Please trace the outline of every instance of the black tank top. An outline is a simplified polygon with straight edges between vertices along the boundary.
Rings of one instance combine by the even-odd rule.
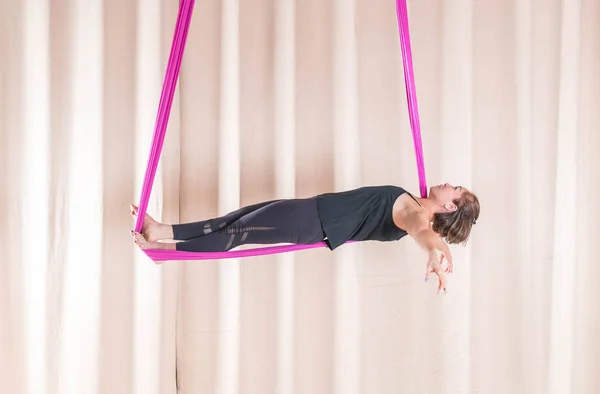
[[[396,226],[393,220],[393,205],[398,197],[407,192],[403,188],[395,186],[368,186],[348,191],[322,194],[316,197],[318,210],[326,240],[329,249],[333,250],[349,240],[360,241],[372,240],[384,242],[399,240],[408,233]]]

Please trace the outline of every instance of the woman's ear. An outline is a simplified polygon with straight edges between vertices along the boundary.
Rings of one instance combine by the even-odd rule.
[[[448,211],[453,212],[457,210],[457,206],[455,204],[451,203],[446,203],[445,205],[444,203],[444,208]]]

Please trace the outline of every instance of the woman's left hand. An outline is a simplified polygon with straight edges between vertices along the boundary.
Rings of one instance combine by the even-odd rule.
[[[452,273],[453,271],[453,266],[452,257],[449,251],[449,250],[445,253],[442,251],[440,251],[440,255],[439,260],[440,264],[442,264],[444,259],[446,259],[447,263],[446,267],[443,271],[447,273]]]

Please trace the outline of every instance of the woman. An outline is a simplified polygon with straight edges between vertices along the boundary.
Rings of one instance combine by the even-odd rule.
[[[164,249],[200,252],[222,252],[247,244],[311,244],[325,241],[329,249],[333,250],[348,241],[396,241],[409,234],[429,255],[425,281],[432,272],[440,277],[439,289],[446,289],[440,263],[444,257],[449,262],[444,272],[453,272],[452,256],[444,239],[451,244],[466,244],[472,228],[479,216],[480,210],[478,198],[466,188],[444,184],[431,187],[428,198],[417,198],[399,186],[369,186],[342,192],[321,194],[310,198],[274,200],[247,206],[221,217],[197,222],[170,225],[159,223],[146,214],[141,234],[132,232],[137,245],[144,249]],[[131,215],[137,215],[137,207],[131,205]],[[161,240],[174,240],[182,242],[162,244]],[[439,260],[435,251],[442,253]]]

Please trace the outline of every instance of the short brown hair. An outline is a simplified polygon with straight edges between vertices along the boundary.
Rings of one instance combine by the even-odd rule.
[[[442,237],[450,244],[459,244],[466,245],[468,239],[473,225],[475,224],[479,217],[480,211],[479,199],[472,192],[465,192],[459,199],[452,201],[457,207],[456,211],[450,212],[438,213],[434,214],[432,229]]]

